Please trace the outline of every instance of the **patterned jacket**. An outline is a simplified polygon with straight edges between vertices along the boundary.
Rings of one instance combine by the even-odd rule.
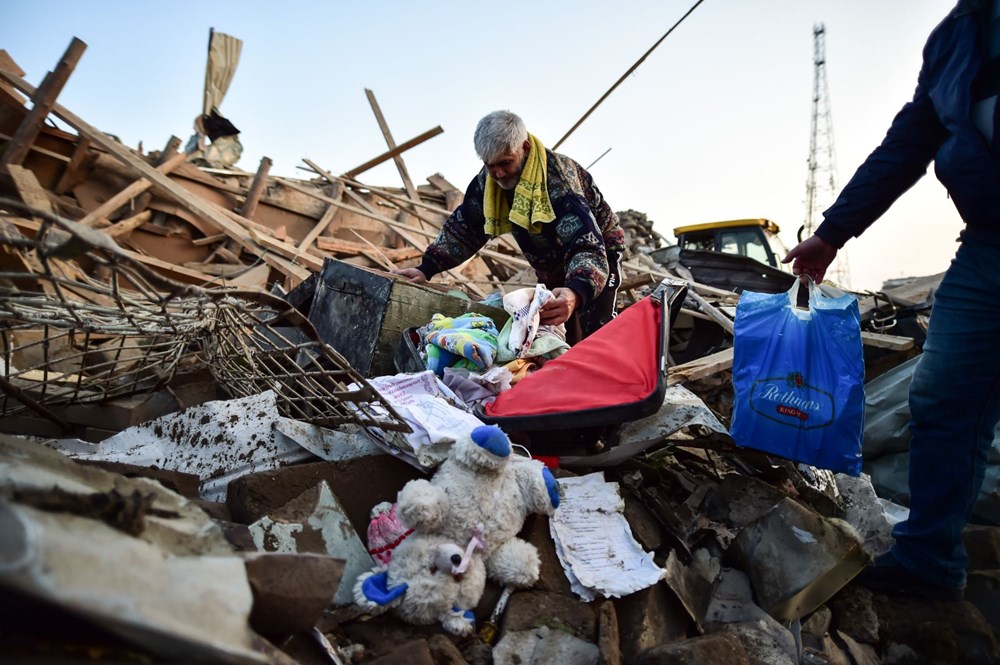
[[[546,149],[547,165],[547,189],[557,219],[543,225],[541,233],[533,234],[514,224],[512,235],[536,274],[538,281],[551,289],[564,286],[571,288],[580,299],[581,306],[587,304],[603,290],[609,275],[608,251],[625,252],[624,233],[617,217],[604,199],[589,173],[572,159]],[[485,168],[470,182],[463,202],[445,222],[438,236],[428,247],[418,268],[429,278],[438,273],[455,267],[470,258],[490,240],[484,229],[483,205],[486,173]]]

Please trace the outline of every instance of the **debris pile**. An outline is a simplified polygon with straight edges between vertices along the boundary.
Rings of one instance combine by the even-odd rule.
[[[408,375],[407,331],[439,314],[504,314],[481,300],[532,284],[535,278],[509,239],[499,238],[434,288],[396,280],[384,270],[413,265],[463,193],[438,174],[415,187],[399,155],[440,128],[397,146],[386,132],[388,152],[338,175],[307,159],[308,181],[272,176],[266,157],[255,174],[195,165],[173,137],[160,152],[133,151],[56,103],[53,86],[31,87],[6,53],[0,55],[0,343],[0,582],[5,594],[0,651],[17,658],[303,663],[818,663],[997,662],[1000,658],[1000,528],[969,526],[970,578],[965,602],[899,601],[850,582],[868,560],[891,546],[891,525],[905,508],[877,496],[898,473],[906,443],[895,424],[906,420],[899,388],[919,351],[936,275],[861,299],[869,399],[865,457],[892,459],[885,471],[866,466],[877,484],[735,446],[726,431],[732,409],[732,317],[738,294],[686,279],[648,256],[663,243],[642,212],[619,212],[630,239],[620,309],[643,299],[664,279],[687,285],[664,355],[668,386],[657,412],[617,427],[586,449],[545,456],[547,497],[562,503],[553,515],[532,509],[512,539],[537,552],[537,581],[487,581],[476,607],[431,625],[414,625],[356,602],[355,584],[409,537],[406,524],[378,532],[405,486],[430,474],[436,461],[406,454],[413,416],[397,408],[391,375]],[[357,180],[369,167],[396,159],[404,188],[375,187]],[[432,566],[434,575],[478,554],[473,540]],[[981,521],[997,522],[995,482],[976,508]],[[449,436],[441,418],[427,436],[449,451],[461,435]],[[76,135],[42,124],[50,111],[73,128]],[[435,588],[416,584],[404,590],[415,602]],[[465,568],[443,576],[461,583]]]

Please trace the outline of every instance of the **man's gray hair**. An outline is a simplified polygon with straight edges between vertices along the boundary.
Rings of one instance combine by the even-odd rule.
[[[485,162],[489,163],[494,161],[508,151],[520,146],[529,136],[523,120],[517,115],[507,110],[499,110],[491,113],[482,118],[477,125],[474,136],[474,144],[477,155]]]

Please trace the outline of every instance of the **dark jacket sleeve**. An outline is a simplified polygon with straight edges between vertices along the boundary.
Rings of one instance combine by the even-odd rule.
[[[925,58],[913,99],[903,107],[894,119],[883,141],[858,169],[835,202],[824,214],[825,220],[816,230],[816,235],[837,247],[842,247],[850,238],[859,236],[926,173],[927,167],[946,138],[948,133],[938,118],[924,82],[927,68],[925,47]]]
[[[439,273],[457,266],[473,256],[485,245],[489,238],[485,232],[484,218],[482,206],[484,180],[481,174],[472,181],[467,189],[463,202],[448,218],[443,224],[438,236],[426,249],[421,264],[417,267],[429,279]]]
[[[600,294],[608,280],[609,268],[607,253],[600,230],[594,217],[584,200],[567,197],[573,201],[561,201],[556,211],[561,213],[558,219],[554,221],[559,239],[566,249],[564,273],[565,285],[577,294],[581,305],[585,305]]]

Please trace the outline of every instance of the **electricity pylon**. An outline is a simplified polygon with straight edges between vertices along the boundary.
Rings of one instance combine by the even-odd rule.
[[[830,100],[826,70],[825,41],[825,26],[821,23],[814,25],[814,77],[810,142],[806,191],[806,214],[801,236],[802,240],[811,235],[819,223],[822,211],[832,203],[836,195],[836,162]],[[850,278],[846,250],[842,248],[827,277],[844,288],[850,288]]]

